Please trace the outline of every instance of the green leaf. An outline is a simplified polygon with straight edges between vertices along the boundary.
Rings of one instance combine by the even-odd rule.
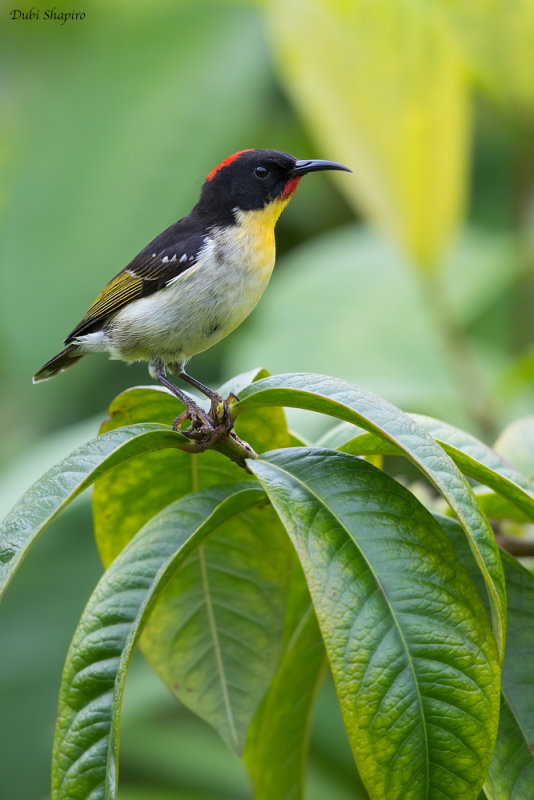
[[[249,731],[245,752],[245,758],[252,777],[255,789],[255,800],[296,800],[303,796],[303,789],[312,707],[324,663],[324,647],[307,587],[298,562],[295,566],[287,608],[285,634],[286,644],[277,670]]]
[[[209,540],[195,551],[162,592],[141,639],[142,650],[151,665],[174,693],[182,702],[216,729],[231,748],[241,755],[249,725],[275,673],[282,648],[285,612],[291,567],[291,545],[272,508],[268,506],[248,510],[219,529]]]
[[[531,800],[534,794],[534,674],[531,668],[534,655],[534,576],[509,554],[503,551],[502,556],[505,574],[508,603],[508,624],[506,649],[501,678],[501,708],[497,740],[485,788],[486,797],[490,800]],[[465,538],[457,522],[447,517],[435,516],[454,547],[457,556],[470,573],[483,601],[488,603],[481,576]]]
[[[424,430],[432,436],[450,456],[463,472],[478,481],[490,487],[508,499],[532,519],[534,519],[534,485],[523,475],[495,451],[471,435],[448,424],[427,416],[414,414],[410,417]],[[337,443],[338,449],[354,454],[363,455],[378,453],[400,455],[399,449],[371,434],[365,433],[350,439],[350,426],[339,427],[321,440],[321,445]]]
[[[174,576],[160,596],[142,637],[141,647],[150,664],[181,701],[217,729],[230,746],[239,752],[243,749],[246,731],[276,668],[282,644],[283,623],[292,551],[282,526],[271,508],[253,509],[219,529]],[[198,456],[178,450],[145,455],[128,463],[96,483],[93,499],[96,541],[103,561],[107,566],[153,515],[188,492],[243,478],[243,470],[217,452],[207,451]],[[147,419],[172,419],[177,413],[177,401],[167,392],[140,386],[117,397],[110,409],[111,418],[103,429]],[[285,446],[290,442],[283,411],[253,409],[235,426],[241,436],[245,432],[254,449],[263,450],[271,437]],[[220,389],[223,394],[235,393],[264,371],[256,370],[235,378]],[[235,718],[230,724],[224,708],[230,704]],[[229,680],[213,680],[222,667]]]
[[[4,592],[15,571],[35,540],[47,524],[71,501],[98,478],[124,462],[139,455],[144,456],[151,451],[174,448],[185,440],[181,435],[175,433],[167,426],[150,423],[142,425],[132,425],[97,438],[77,448],[66,458],[53,467],[26,492],[0,525],[0,596]]]
[[[145,454],[115,468],[113,472],[97,481],[93,493],[93,511],[96,543],[104,566],[108,566],[142,526],[155,514],[170,503],[193,490],[224,482],[243,480],[243,470],[219,453],[210,451],[197,455],[176,449]],[[104,431],[121,430],[123,425],[142,424],[149,419],[170,421],[176,416],[178,403],[169,393],[150,388],[134,388],[118,396],[110,406],[111,418],[103,427],[104,436],[110,435]]]
[[[523,523],[531,520],[530,516],[519,510],[517,506],[500,495],[483,486],[476,486],[474,490],[479,506],[488,518],[494,520],[505,519]]]
[[[147,524],[117,558],[101,579],[88,603],[71,644],[63,675],[53,757],[53,800],[95,800],[100,797],[110,800],[116,796],[119,721],[126,673],[137,638],[160,592],[178,566],[208,534],[221,524],[261,499],[264,493],[254,484],[243,483],[216,487],[184,498],[168,507]]]
[[[346,422],[341,422],[328,430],[314,442],[315,446],[338,450],[349,453],[363,456],[372,455],[391,455],[400,456],[404,455],[403,451],[392,442],[373,433],[366,432],[364,428]]]
[[[471,487],[450,458],[437,443],[408,416],[387,401],[346,382],[319,375],[303,374],[278,375],[256,382],[241,392],[241,400],[236,409],[237,413],[251,407],[278,405],[305,408],[337,417],[363,427],[399,448],[426,476],[447,501],[459,519],[466,534],[480,570],[484,576],[492,610],[492,619],[499,650],[503,655],[506,624],[506,606],[504,577],[498,549],[489,523],[478,507]]]
[[[283,521],[295,547],[306,576],[326,647],[358,770],[373,800],[473,800],[478,796],[490,759],[497,730],[499,695],[499,656],[487,617],[476,588],[447,539],[427,510],[396,481],[362,460],[339,452],[316,449],[294,449],[271,452],[250,464]]]
[[[449,454],[463,472],[481,483],[485,484],[509,499],[534,520],[534,485],[522,474],[496,452],[471,435],[443,422],[421,415],[413,415],[413,419],[437,441]]]

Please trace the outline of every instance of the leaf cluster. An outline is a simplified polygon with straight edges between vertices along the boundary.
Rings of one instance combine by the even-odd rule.
[[[292,374],[273,376],[257,370],[233,379],[219,391],[240,395],[234,408],[236,432],[260,455],[247,461],[248,474],[218,451],[194,454],[184,451],[185,438],[168,425],[176,414],[176,399],[161,389],[137,387],[117,397],[99,435],[46,473],[15,506],[0,528],[0,583],[2,592],[43,528],[79,493],[93,483],[95,536],[106,570],[88,601],[72,641],[63,673],[53,755],[53,800],[111,798],[117,795],[120,716],[126,675],[136,645],[177,698],[212,726],[247,763],[258,800],[287,800],[304,796],[309,722],[317,687],[328,663],[356,765],[369,800],[478,800],[529,800],[534,794],[534,698],[532,674],[524,654],[533,650],[534,578],[515,558],[500,552],[484,509],[500,520],[534,521],[534,486],[493,450],[469,435],[437,420],[405,413],[384,400],[348,383],[320,375]],[[340,424],[315,446],[308,446],[287,429],[282,406],[302,408],[339,419]],[[432,490],[434,500],[426,504],[380,466],[390,454],[409,460]]]

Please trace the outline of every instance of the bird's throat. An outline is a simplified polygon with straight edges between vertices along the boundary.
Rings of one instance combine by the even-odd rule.
[[[245,211],[240,210],[236,211],[236,222],[238,230],[238,236],[243,243],[247,242],[247,249],[255,254],[254,260],[260,269],[265,265],[270,264],[270,272],[274,264],[275,250],[274,227],[280,215],[290,200],[290,196],[283,198],[278,198],[272,201],[262,209]]]

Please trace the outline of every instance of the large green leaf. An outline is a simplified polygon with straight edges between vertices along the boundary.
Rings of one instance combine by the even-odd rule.
[[[501,708],[497,740],[485,788],[486,795],[489,800],[531,800],[534,795],[534,674],[532,667],[534,656],[534,576],[508,553],[502,553],[505,573],[508,603],[508,624],[506,649],[501,678]],[[453,545],[457,556],[469,571],[479,591],[481,597],[487,604],[487,599],[480,573],[458,523],[450,518],[436,517]]]
[[[358,208],[362,208],[385,230],[408,250],[416,263],[427,267],[436,263],[461,214],[465,186],[469,123],[468,85],[455,45],[435,4],[402,0],[394,4],[386,0],[274,0],[266,5],[273,39],[281,68],[280,77],[322,149],[354,168],[354,177],[339,182],[339,186]]]
[[[283,637],[283,623],[292,551],[281,524],[270,507],[250,510],[226,526],[222,526],[207,543],[197,550],[160,595],[140,643],[151,665],[181,701],[210,723],[237,752],[242,750],[247,728],[277,666]],[[96,539],[103,562],[108,565],[135,534],[157,511],[187,493],[244,477],[243,470],[217,452],[209,451],[196,456],[179,450],[137,458],[96,483],[93,500]],[[177,414],[177,401],[165,391],[140,386],[117,397],[110,408],[111,417],[102,430],[145,420],[168,420]],[[274,440],[282,447],[291,444],[282,409],[275,409],[273,413],[253,409],[237,421],[236,428],[260,452]],[[266,371],[255,370],[230,380],[220,391],[226,396],[230,391],[236,393]]]
[[[186,561],[162,592],[141,640],[142,650],[155,670],[181,701],[213,726],[237,753],[242,753],[249,725],[277,667],[283,643],[284,618],[289,584],[291,557],[290,543],[272,508],[266,507],[250,509],[223,526]]]
[[[245,756],[255,787],[255,800],[297,800],[303,796],[304,782],[312,706],[324,662],[324,649],[315,614],[301,569],[297,562],[294,571],[287,607],[285,633],[285,645],[281,660],[267,693],[252,723],[247,740]]]
[[[512,502],[530,518],[534,520],[534,484],[495,451],[471,435],[448,424],[427,416],[413,414],[412,419],[438,442],[465,474],[490,487]],[[358,455],[383,454],[402,454],[397,447],[373,434],[363,433],[354,437],[354,427],[343,423],[331,431],[320,440],[321,446],[334,446],[342,451]]]
[[[116,796],[118,739],[121,704],[127,670],[134,646],[159,594],[178,566],[207,535],[220,525],[262,499],[263,493],[256,484],[243,482],[236,484],[216,487],[185,497],[168,507],[147,524],[111,565],[98,584],[83,614],[71,645],[63,674],[54,749],[52,797],[56,800],[110,800]]]
[[[237,413],[251,407],[278,405],[304,408],[331,415],[365,428],[397,446],[428,478],[448,502],[462,524],[479,567],[484,576],[491,605],[493,623],[499,650],[503,655],[506,624],[506,606],[504,577],[498,549],[492,530],[477,504],[471,488],[454,463],[439,445],[407,415],[386,401],[349,383],[319,375],[301,374],[278,375],[258,381],[241,391],[241,400],[236,409]]]
[[[357,767],[372,800],[476,800],[490,761],[497,729],[499,698],[499,658],[492,632],[478,592],[447,539],[427,510],[401,485],[361,459],[334,451],[298,448],[268,453],[249,465],[264,486],[294,544],[306,576],[328,654]]]
[[[52,468],[26,492],[3,521],[0,528],[0,595],[4,591],[15,571],[37,537],[48,523],[72,500],[99,477],[126,461],[140,455],[145,456],[152,451],[174,448],[187,441],[184,437],[173,432],[169,427],[151,423],[128,426],[99,437],[81,446]]]

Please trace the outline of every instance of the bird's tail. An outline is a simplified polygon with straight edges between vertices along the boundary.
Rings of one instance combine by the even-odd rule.
[[[75,345],[70,345],[43,365],[43,366],[33,377],[33,383],[47,380],[72,366],[83,356]]]

